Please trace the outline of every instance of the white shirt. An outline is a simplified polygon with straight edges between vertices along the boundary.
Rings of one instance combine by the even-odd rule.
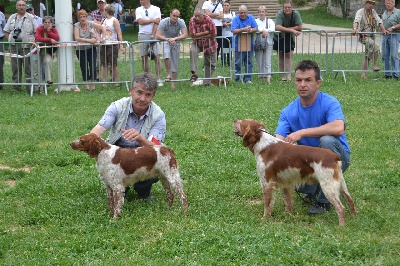
[[[40,3],[40,16],[43,20],[44,15],[44,11],[46,11],[46,8],[44,4],[42,3]]]
[[[259,17],[258,19],[257,17],[256,22],[258,26],[258,31],[261,32],[264,30],[268,31],[267,42],[270,45],[274,44],[273,43],[273,36],[272,32],[276,31],[275,30],[275,24],[273,20],[268,18],[266,18],[263,20],[262,21]]]
[[[147,9],[145,9],[142,5],[141,7],[135,9],[136,20],[140,19],[151,20],[149,19],[160,18],[161,20],[161,12],[159,7],[152,5]],[[151,34],[153,29],[153,24],[155,23],[150,23],[146,25],[140,25],[139,23],[139,33],[146,34]],[[146,11],[147,10],[147,17],[146,15]]]
[[[212,1],[205,1],[203,4],[202,9],[208,9],[211,13],[215,7],[215,11],[212,13],[218,14],[222,12],[223,12],[223,8],[222,3],[217,0],[216,1],[215,5]],[[222,26],[222,21],[223,20],[219,19],[212,18],[212,19],[215,24],[215,26]]]

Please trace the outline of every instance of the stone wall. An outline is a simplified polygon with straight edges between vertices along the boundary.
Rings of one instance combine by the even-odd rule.
[[[348,18],[354,18],[357,11],[359,9],[364,7],[365,1],[363,0],[348,0],[346,1],[345,2],[346,10],[348,14]],[[327,0],[328,11],[332,14],[339,17],[343,17],[342,12],[342,10],[340,4],[341,0]],[[380,16],[385,10],[384,0],[376,0],[375,10],[377,11]]]

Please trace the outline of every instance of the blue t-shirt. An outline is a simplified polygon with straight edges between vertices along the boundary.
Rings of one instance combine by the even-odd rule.
[[[320,126],[336,120],[341,120],[345,121],[345,118],[341,108],[340,102],[335,98],[323,92],[318,92],[318,95],[314,103],[308,107],[303,107],[300,102],[300,98],[298,97],[282,110],[279,119],[277,128],[275,133],[285,137],[291,133],[307,128],[319,127]],[[315,147],[319,147],[319,138],[303,138],[297,142],[299,145],[303,145]],[[342,136],[337,137],[346,151],[350,153],[350,149],[346,137],[345,132]]]
[[[254,17],[250,14],[248,14],[246,18],[247,19],[242,20],[240,17],[240,15],[236,15],[232,20],[231,29],[231,31],[235,31],[233,30],[238,29],[244,28],[247,26],[258,29],[258,25]],[[238,51],[238,39],[240,39],[236,37],[238,35],[235,35],[235,47],[235,51]],[[253,34],[251,34],[251,49],[253,52]]]

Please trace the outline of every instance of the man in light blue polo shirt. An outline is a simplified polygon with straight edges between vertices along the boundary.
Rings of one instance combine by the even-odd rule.
[[[161,20],[156,33],[156,38],[159,40],[164,40],[163,44],[164,60],[166,68],[168,75],[165,79],[166,82],[172,81],[171,84],[171,88],[175,88],[175,84],[174,80],[176,80],[178,71],[179,54],[180,50],[180,41],[188,37],[188,31],[184,20],[179,18],[180,16],[180,11],[175,8],[171,11],[170,16]]]
[[[153,102],[154,97],[157,89],[157,80],[152,74],[146,73],[141,73],[134,77],[130,91],[130,97],[123,98],[114,102],[109,106],[96,126],[92,129],[90,133],[94,133],[101,137],[108,129],[110,133],[106,141],[111,144],[126,148],[133,148],[141,146],[145,146],[158,144],[164,141],[166,130],[166,122],[165,115],[161,108]],[[134,188],[141,198],[147,201],[152,201],[151,190],[152,184],[158,181],[158,176],[152,179],[135,183]],[[126,195],[130,187],[125,190]]]
[[[320,75],[320,68],[316,62],[308,60],[304,60],[299,63],[295,71],[295,79],[296,89],[299,96],[281,111],[276,132],[276,137],[287,142],[294,144],[325,148],[331,150],[340,156],[342,163],[342,172],[345,172],[350,164],[350,149],[346,138],[345,127],[345,118],[340,103],[337,99],[330,95],[319,91],[322,81]],[[311,185],[306,184],[296,190],[305,194],[303,201],[314,204],[308,211],[309,214],[320,214],[330,210],[330,204],[321,189],[319,184]]]

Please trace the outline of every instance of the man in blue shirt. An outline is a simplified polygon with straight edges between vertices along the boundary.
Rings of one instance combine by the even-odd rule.
[[[350,164],[350,149],[346,138],[345,129],[345,118],[338,100],[328,94],[319,91],[322,81],[320,75],[320,68],[316,62],[308,60],[304,60],[299,63],[295,71],[295,79],[296,89],[299,96],[281,111],[276,132],[276,137],[293,144],[304,145],[329,149],[336,153],[341,157],[342,165],[342,170],[344,173]],[[311,214],[318,214],[323,213],[330,209],[330,204],[320,188],[319,184],[311,185],[307,184],[297,189],[298,192],[305,194],[304,200],[313,203],[315,198],[315,204],[307,211]]]
[[[258,26],[254,18],[251,14],[248,14],[248,8],[244,5],[239,6],[239,15],[233,18],[231,26],[231,30],[234,35],[235,53],[235,81],[239,82],[241,78],[240,76],[243,63],[244,64],[246,73],[252,73],[253,65],[252,63],[254,50],[253,43],[253,33],[256,33],[258,30]],[[251,83],[252,74],[247,74],[243,76],[243,83]]]

